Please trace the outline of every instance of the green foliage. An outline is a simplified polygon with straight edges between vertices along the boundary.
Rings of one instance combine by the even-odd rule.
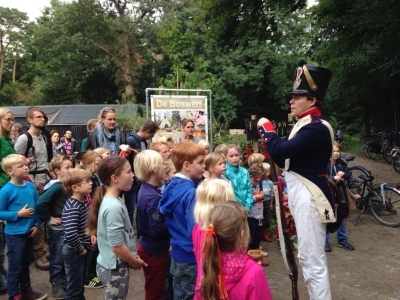
[[[398,130],[399,126],[398,121],[400,114],[397,102],[399,92],[398,83],[400,79],[399,63],[400,59],[399,47],[400,41],[393,38],[400,31],[400,25],[398,18],[400,11],[400,2],[393,0],[383,1],[369,0],[365,1],[323,0],[315,7],[314,17],[317,21],[313,30],[319,34],[314,34],[313,49],[312,54],[314,59],[331,68],[334,75],[331,82],[325,102],[329,113],[340,119],[343,123],[352,127],[351,131],[363,128],[368,135],[374,127],[383,130]]]
[[[119,127],[124,131],[132,131],[137,132],[146,120],[146,118],[141,115],[140,116],[140,111],[144,111],[142,110],[146,108],[142,105],[139,105],[139,113],[134,115],[132,114],[128,111],[124,111],[122,107],[121,108],[117,106],[116,110],[117,122]]]

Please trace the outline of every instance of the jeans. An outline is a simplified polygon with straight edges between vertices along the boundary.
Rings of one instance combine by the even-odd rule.
[[[4,267],[5,255],[5,240],[4,231],[5,225],[1,220],[0,222],[0,291],[6,288],[7,284],[6,283],[6,271]]]
[[[348,236],[346,229],[346,224],[344,219],[341,224],[337,230],[337,237],[338,241],[347,240]],[[330,232],[327,229],[326,234],[326,243],[330,242],[329,241]]]
[[[174,292],[174,299],[178,300],[185,300],[194,298],[195,291],[195,287],[197,275],[197,263],[185,263],[176,261],[171,257],[171,273],[174,278],[173,286]]]
[[[50,278],[49,278],[51,285],[65,280],[66,276],[62,254],[63,246],[63,230],[55,230],[48,227],[48,240],[50,249],[49,266],[49,272]]]
[[[30,234],[20,235],[11,235],[5,234],[5,238],[7,245],[8,268],[7,277],[7,285],[8,293],[10,298],[21,293],[28,292],[31,284],[30,279],[29,271],[29,267],[32,261],[33,253],[33,248],[34,240],[28,237]]]
[[[85,255],[81,255],[68,246],[64,244],[62,251],[62,255],[64,263],[66,275],[66,289],[65,300],[85,300],[84,291],[84,282],[86,281],[87,267],[87,252]]]

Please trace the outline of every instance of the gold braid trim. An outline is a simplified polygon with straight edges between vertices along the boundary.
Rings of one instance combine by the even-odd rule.
[[[316,91],[318,88],[318,87],[315,83],[308,70],[306,66],[307,65],[303,65],[303,70],[307,81],[312,91]]]

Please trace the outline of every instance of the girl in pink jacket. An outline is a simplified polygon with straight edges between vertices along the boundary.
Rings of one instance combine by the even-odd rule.
[[[201,279],[199,294],[200,299],[210,300],[211,299],[232,299],[267,300],[272,299],[268,284],[263,268],[259,265],[247,254],[245,250],[248,244],[249,236],[249,231],[247,223],[247,213],[243,206],[235,201],[227,201],[218,204],[210,210],[209,219],[209,225],[204,237],[202,253],[202,265],[203,273]]]

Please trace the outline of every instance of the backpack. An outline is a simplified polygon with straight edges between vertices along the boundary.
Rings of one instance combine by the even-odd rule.
[[[52,147],[49,135],[45,134],[48,132],[44,130],[40,134],[41,138],[42,137],[46,144],[47,154],[48,158],[48,162],[52,161],[53,155]],[[28,157],[29,151],[31,148],[34,156],[35,158],[35,149],[33,145],[33,139],[31,135],[28,131],[27,131],[20,133],[20,137],[22,135],[26,135],[27,137],[27,146],[26,150],[24,154],[25,157]]]
[[[51,142],[49,137],[50,136],[45,133],[48,131],[44,131],[40,133],[41,138],[42,137],[46,144],[47,154],[48,158],[48,162],[52,161],[53,155]],[[26,135],[27,139],[27,146],[24,155],[27,158],[29,154],[29,150],[32,149],[33,156],[36,158],[35,153],[35,148],[33,145],[33,139],[31,134],[27,131],[20,133],[20,137],[22,135]],[[37,173],[38,174],[46,174],[51,179],[51,175],[48,169],[42,170],[37,171],[37,164],[35,170],[36,171],[30,171],[29,174],[34,175],[33,178],[35,178]]]

